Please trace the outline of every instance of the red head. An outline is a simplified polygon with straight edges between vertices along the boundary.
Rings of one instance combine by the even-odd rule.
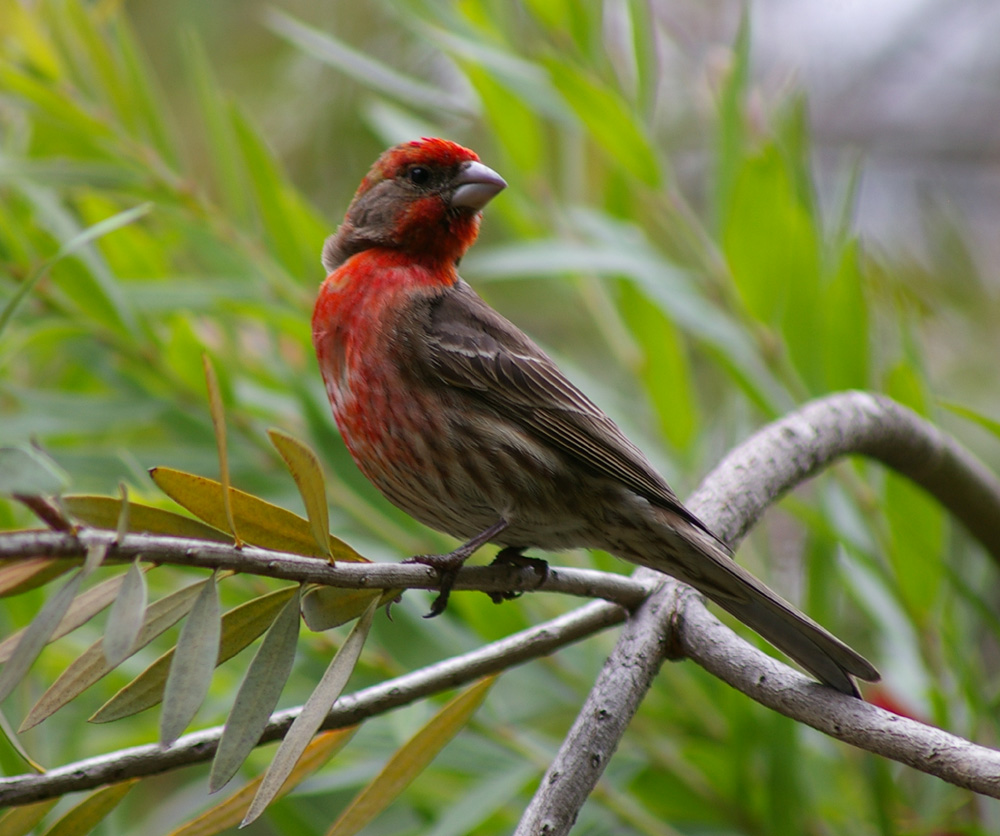
[[[437,138],[425,138],[395,146],[380,156],[362,182],[337,233],[326,241],[323,253],[323,264],[330,273],[356,253],[373,248],[399,250],[417,259],[455,263],[475,240],[478,233],[480,209],[507,185],[500,176],[480,162],[476,153],[453,142]]]

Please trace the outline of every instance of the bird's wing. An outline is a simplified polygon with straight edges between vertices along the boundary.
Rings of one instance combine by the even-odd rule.
[[[466,390],[529,432],[599,473],[617,480],[652,502],[674,512],[711,535],[713,533],[685,507],[639,449],[624,434],[619,427],[566,378],[551,359],[520,330],[487,305],[462,281],[431,301],[426,324],[426,339],[414,353],[426,363],[431,374],[449,385]]]

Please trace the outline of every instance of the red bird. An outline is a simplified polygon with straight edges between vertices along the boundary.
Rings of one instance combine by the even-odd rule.
[[[374,164],[357,191],[340,228],[324,245],[323,263],[329,273],[320,290],[312,321],[314,344],[337,425],[359,469],[390,501],[423,523],[467,542],[452,553],[423,560],[444,570],[454,568],[486,541],[500,544],[508,555],[528,549],[596,548],[661,571],[690,584],[753,629],[825,683],[846,694],[859,695],[851,676],[877,681],[878,673],[869,662],[785,601],[733,561],[726,546],[684,506],[638,448],[570,381],[532,340],[486,304],[457,273],[459,261],[477,237],[482,209],[507,183],[469,150],[444,139],[427,138],[390,148]]]

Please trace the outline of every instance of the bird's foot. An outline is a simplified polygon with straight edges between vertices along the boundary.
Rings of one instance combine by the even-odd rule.
[[[460,569],[472,553],[506,528],[508,524],[506,520],[502,519],[478,534],[449,553],[418,555],[405,559],[403,563],[415,563],[428,566],[437,570],[440,578],[439,594],[432,604],[430,611],[423,617],[428,618],[436,617],[445,611],[453,587]]]
[[[518,568],[531,568],[539,577],[536,588],[541,586],[548,577],[549,565],[545,560],[524,555],[522,547],[506,547],[497,554],[491,565],[496,566],[506,565]],[[507,591],[505,592],[488,592],[489,598],[496,604],[515,599],[522,595],[524,591]]]

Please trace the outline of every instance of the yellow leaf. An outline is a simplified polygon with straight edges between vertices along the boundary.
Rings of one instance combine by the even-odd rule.
[[[171,832],[168,836],[212,836],[239,824],[246,812],[262,780],[262,776],[251,782],[234,794],[191,821]],[[358,726],[321,733],[312,740],[281,788],[277,797],[285,795],[342,749],[355,733]]]
[[[230,490],[233,512],[244,540],[258,547],[313,557],[326,558],[317,545],[308,521],[291,512],[234,488]],[[150,471],[153,480],[166,494],[198,517],[211,525],[224,527],[226,523],[220,483],[214,480],[170,468],[158,467]],[[330,550],[336,560],[352,562],[370,562],[341,540],[330,536]]]
[[[99,789],[68,811],[46,832],[46,836],[87,836],[120,802],[138,779],[133,779]]]
[[[148,533],[229,543],[232,538],[222,530],[212,527],[192,518],[129,500],[129,531],[136,533]],[[67,495],[62,500],[67,511],[74,517],[95,528],[115,530],[121,509],[121,501],[116,497],[93,495]]]
[[[398,750],[369,785],[358,794],[328,831],[326,836],[350,836],[359,832],[384,809],[415,779],[440,751],[466,724],[484,699],[496,677],[487,677],[460,694],[442,708],[420,731]]]
[[[302,442],[285,433],[272,428],[267,432],[272,442],[286,463],[301,494],[316,543],[331,563],[335,561],[329,549],[329,519],[324,476],[318,460],[314,452]]]

